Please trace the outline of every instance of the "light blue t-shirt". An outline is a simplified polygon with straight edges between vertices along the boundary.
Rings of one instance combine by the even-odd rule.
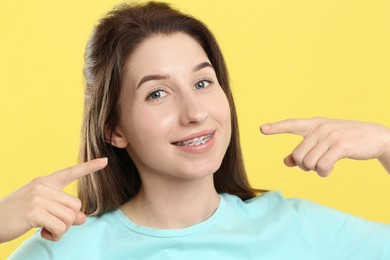
[[[51,242],[41,238],[39,232],[23,243],[9,259],[73,259],[216,259],[334,259],[390,259],[390,225],[367,221],[357,217],[301,199],[286,199],[278,192],[269,192],[261,196],[245,201],[233,195],[221,194],[220,204],[216,212],[204,222],[182,229],[156,229],[138,226],[132,222],[119,210],[107,213],[99,217],[90,217],[84,225],[72,227],[59,242]]]

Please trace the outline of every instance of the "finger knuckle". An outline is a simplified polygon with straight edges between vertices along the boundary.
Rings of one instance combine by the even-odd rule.
[[[301,165],[304,157],[304,154],[302,152],[295,150],[294,152],[293,150],[292,156],[293,160],[298,164],[300,165],[300,163]]]
[[[27,211],[26,215],[27,219],[35,223],[36,222],[40,220],[41,212],[41,207],[39,207],[35,205],[31,206],[30,207]]]
[[[67,170],[69,174],[69,175],[73,175],[76,174],[77,170],[77,167],[76,166],[72,166],[67,169]]]
[[[317,116],[312,118],[311,119],[311,120],[319,123],[325,121],[327,118],[321,116]]]
[[[76,198],[75,199],[73,203],[74,205],[73,204],[74,209],[76,209],[78,211],[81,209],[82,203],[80,199]]]
[[[310,158],[305,158],[303,161],[303,165],[307,168],[313,170],[315,169],[316,165],[316,161],[314,159]]]
[[[331,134],[335,132],[332,132],[332,127],[328,124],[327,124],[325,120],[323,120],[318,123],[317,130],[320,134],[324,136],[329,136],[333,135]]]
[[[348,153],[349,147],[348,143],[344,140],[342,139],[340,139],[336,141],[333,146],[335,155],[339,158],[341,158]]]
[[[71,198],[67,200],[67,206],[72,210],[75,212],[76,212],[80,211],[82,204],[80,199],[76,198]]]
[[[67,225],[64,223],[59,223],[53,227],[53,232],[51,233],[55,236],[52,237],[61,237],[67,230]]]
[[[40,193],[32,193],[29,198],[29,202],[30,208],[34,209],[36,208],[40,208],[40,205],[42,205],[43,199],[39,194]]]
[[[36,182],[32,184],[29,190],[29,194],[33,196],[38,196],[38,195],[43,193],[45,186],[45,185],[39,182]]]
[[[77,215],[73,212],[71,213],[66,215],[63,220],[64,223],[67,230],[70,226],[72,226],[76,219]]]
[[[341,141],[342,141],[343,137],[342,139],[342,134],[338,131],[331,131],[328,135],[328,139],[331,141],[335,143]]]
[[[40,177],[36,177],[31,180],[30,183],[34,185],[41,184],[43,184],[45,180],[45,177],[39,176]]]
[[[79,210],[76,210],[72,208],[67,207],[65,210],[63,219],[65,223],[69,226],[69,225],[73,225],[75,221],[76,220],[79,213]]]
[[[321,176],[326,175],[331,171],[332,167],[332,165],[326,161],[322,161],[317,164],[317,173],[321,175]]]

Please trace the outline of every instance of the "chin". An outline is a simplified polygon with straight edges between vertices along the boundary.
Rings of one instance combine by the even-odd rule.
[[[221,162],[217,162],[219,163],[214,163],[205,165],[201,165],[193,166],[195,165],[190,166],[186,169],[182,169],[178,172],[181,172],[180,176],[182,176],[187,179],[195,179],[204,177],[212,175],[220,168]]]

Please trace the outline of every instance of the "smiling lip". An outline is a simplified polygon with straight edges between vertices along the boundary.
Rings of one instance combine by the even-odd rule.
[[[174,144],[186,142],[192,139],[197,138],[211,134],[213,134],[216,132],[212,130],[204,130],[199,132],[198,132],[190,135],[177,141],[172,142],[172,144]]]
[[[206,152],[210,150],[215,142],[215,131],[205,130],[207,131],[202,131],[188,136],[178,141],[170,143],[176,146],[175,147],[179,148],[182,151],[189,153],[197,154]]]

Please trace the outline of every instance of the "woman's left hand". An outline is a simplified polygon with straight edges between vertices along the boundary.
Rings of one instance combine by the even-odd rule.
[[[331,172],[335,163],[342,158],[347,158],[359,160],[373,159],[375,158],[379,160],[390,175],[390,129],[379,124],[345,120],[339,120],[323,118],[319,118],[309,119],[290,119],[264,125],[260,128],[262,133],[267,135],[287,133],[301,135],[304,139],[284,160],[285,164],[290,167],[297,166],[306,171],[312,170],[317,172],[320,176],[324,177],[328,176]]]

